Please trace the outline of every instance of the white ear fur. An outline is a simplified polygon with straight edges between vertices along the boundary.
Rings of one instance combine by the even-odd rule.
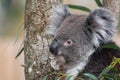
[[[115,19],[112,15],[110,11],[104,8],[102,8],[94,10],[92,13],[91,12],[87,19],[86,22],[87,20],[88,26],[93,32],[93,41],[92,39],[93,43],[94,44],[96,45],[94,46],[99,46],[100,43],[106,43],[112,40],[112,38],[116,31],[116,28],[117,24]]]
[[[63,20],[64,22],[64,20],[67,16],[71,15],[70,11],[66,5],[60,4],[61,5],[54,6],[50,13],[51,13],[50,16],[50,23],[46,28],[45,33],[46,31],[46,34],[50,35],[54,35],[56,30],[60,25],[62,22]]]

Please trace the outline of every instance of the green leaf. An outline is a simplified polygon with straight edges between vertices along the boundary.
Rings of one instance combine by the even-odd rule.
[[[116,78],[119,78],[119,70],[116,68],[112,68],[112,72],[115,73],[111,75],[114,77],[114,80],[119,80]]]
[[[20,48],[15,58],[16,60],[24,50],[24,48],[23,43],[22,43]]]
[[[108,45],[103,45],[102,48],[105,48],[116,49],[120,50],[120,48],[118,46],[111,44],[106,44]]]
[[[106,80],[106,79],[110,80],[114,80],[114,77],[112,75],[108,74],[103,74],[103,76],[105,79]]]
[[[95,0],[96,4],[100,7],[103,7],[103,5],[100,0]]]
[[[114,67],[113,69],[112,67],[112,71],[115,73],[113,74],[119,74],[119,69]]]
[[[101,77],[112,69],[112,68],[108,66],[109,67],[107,67],[101,72],[100,77]]]
[[[47,75],[45,76],[44,76],[42,80],[47,80],[48,75]]]
[[[16,36],[14,43],[14,44],[18,41],[18,37],[19,39],[21,32],[22,34],[23,29],[22,25],[23,27],[23,22],[19,27],[17,31]]]
[[[87,77],[93,80],[98,80],[98,78],[92,74],[88,73],[86,73],[82,74],[86,77]]]
[[[76,9],[81,10],[86,12],[90,12],[92,11],[88,8],[83,6],[74,5],[70,4],[68,4],[68,8],[69,7],[73,9]]]
[[[64,80],[70,80],[72,76],[73,75],[69,75],[65,77],[67,78]]]

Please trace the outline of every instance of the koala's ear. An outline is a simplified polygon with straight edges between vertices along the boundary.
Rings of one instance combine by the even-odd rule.
[[[86,20],[86,24],[88,24],[86,26],[90,28],[88,29],[91,29],[93,36],[93,43],[96,45],[94,46],[99,46],[100,43],[106,43],[112,40],[111,38],[112,38],[116,30],[117,23],[116,22],[116,21],[110,11],[104,8],[100,8],[102,9],[97,9],[90,13]]]
[[[60,5],[54,6],[52,10],[51,9],[50,19],[50,23],[47,27],[46,26],[45,33],[49,35],[54,36],[55,32],[59,27],[66,17],[71,15],[69,8],[65,5],[61,4]]]

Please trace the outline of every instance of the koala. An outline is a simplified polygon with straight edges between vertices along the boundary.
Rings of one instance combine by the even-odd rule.
[[[97,9],[92,12],[91,11],[89,15],[81,15],[71,14],[70,10],[69,9],[66,5],[58,5],[52,9],[52,14],[50,17],[51,21],[46,30],[46,33],[49,35],[53,36],[53,39],[49,47],[50,52],[54,55],[56,59],[59,63],[59,66],[61,66],[61,68],[65,69],[66,73],[66,74],[74,76],[70,79],[72,80],[76,79],[75,78],[79,73],[80,72],[85,72],[93,74],[97,76],[101,73],[104,68],[108,66],[112,62],[113,56],[118,57],[120,57],[120,51],[118,50],[103,48],[102,46],[106,45],[107,44],[111,44],[116,45],[112,40],[112,38],[114,35],[116,31],[116,27],[117,25],[116,21],[112,15],[110,11],[104,8]]]

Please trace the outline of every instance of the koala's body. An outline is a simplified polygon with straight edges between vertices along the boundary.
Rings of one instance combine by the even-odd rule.
[[[109,65],[112,61],[113,56],[120,57],[120,53],[115,50],[110,49],[106,49],[102,48],[103,45],[108,44],[114,44],[111,39],[115,33],[116,29],[116,22],[109,10],[105,9],[106,8],[97,9],[92,12],[88,15],[75,15],[71,14],[67,6],[63,5],[59,5],[53,9],[53,13],[51,17],[51,22],[46,31],[47,34],[54,36],[54,38],[50,46],[50,52],[55,56],[57,61],[59,62],[59,66],[61,66],[66,70],[66,74],[71,75],[73,75],[74,76],[70,79],[73,80],[79,73],[79,71],[84,72],[91,73],[97,76],[99,76],[99,75],[104,68]]]

